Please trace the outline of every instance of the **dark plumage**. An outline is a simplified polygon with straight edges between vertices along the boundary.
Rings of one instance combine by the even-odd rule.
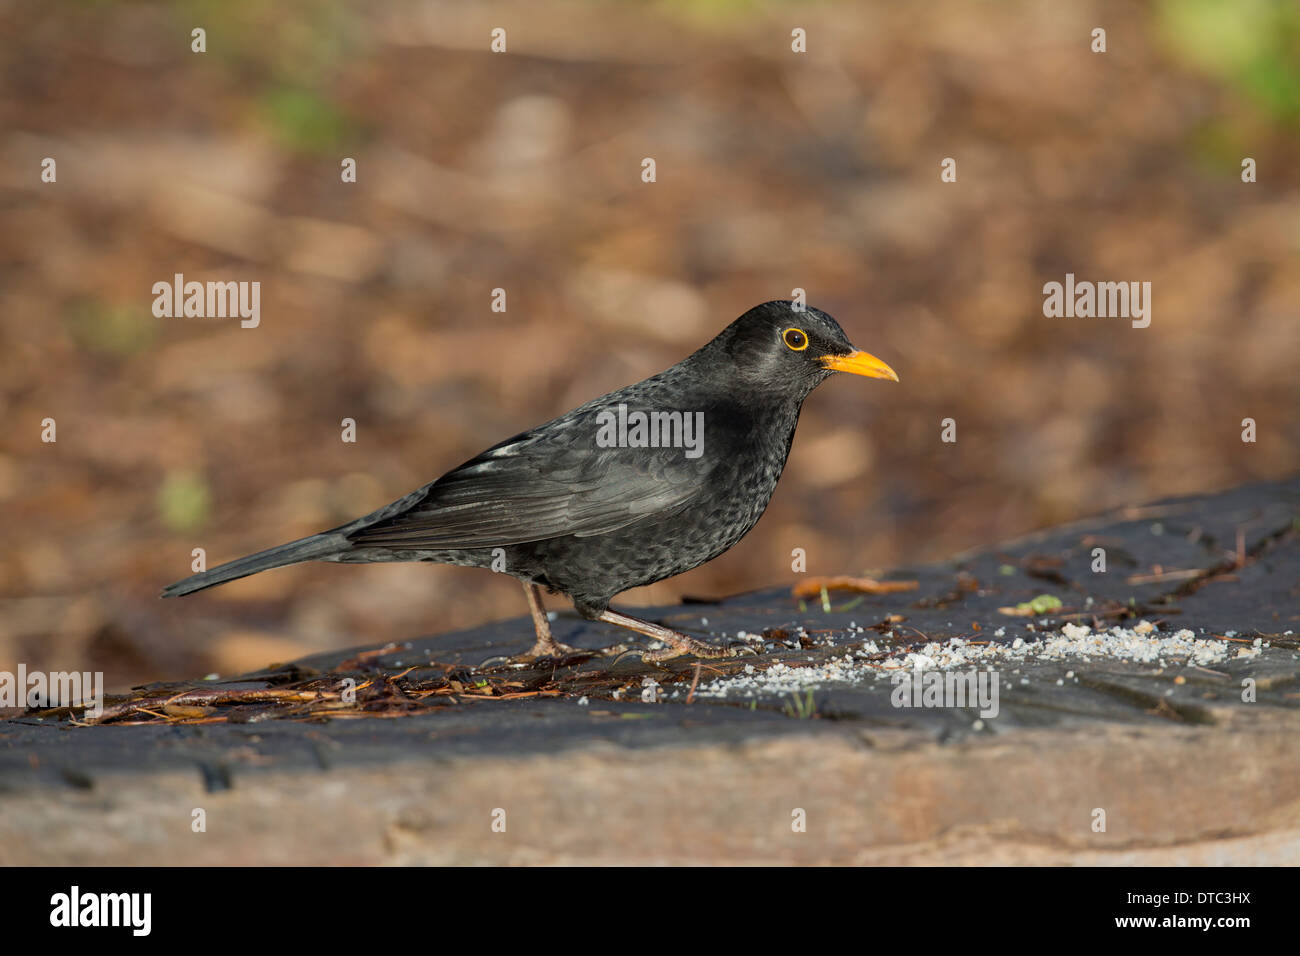
[[[787,459],[802,403],[809,393],[836,370],[898,381],[889,366],[853,348],[834,318],[816,309],[796,310],[791,302],[772,301],[749,310],[698,351],[664,372],[591,401],[551,421],[499,443],[435,481],[385,507],[332,530],[224,564],[166,587],[163,597],[183,595],[267,569],[310,560],[353,562],[419,561],[500,568],[524,582],[537,632],[534,656],[569,651],[551,638],[537,587],[569,595],[580,615],[621,625],[669,643],[671,650],[647,657],[685,653],[716,657],[724,651],[663,627],[610,611],[608,602],[619,592],[693,569],[726,551],[752,528],[766,508]],[[689,447],[606,447],[615,435],[622,405],[626,422],[636,413],[680,413],[664,436]],[[698,422],[702,412],[702,444],[687,427]],[[644,437],[627,428],[628,445]]]

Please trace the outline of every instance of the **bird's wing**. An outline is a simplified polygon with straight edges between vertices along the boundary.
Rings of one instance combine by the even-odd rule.
[[[600,448],[596,444],[595,412],[566,416],[495,446],[390,508],[376,513],[381,519],[348,534],[355,546],[406,549],[456,549],[516,545],[565,535],[592,536],[613,531],[638,521],[653,520],[678,511],[709,484],[708,456],[687,459],[682,448]]]

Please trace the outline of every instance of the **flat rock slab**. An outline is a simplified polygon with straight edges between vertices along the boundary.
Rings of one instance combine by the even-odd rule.
[[[1203,863],[1300,861],[1300,485],[1300,479],[1132,508],[929,566],[895,569],[881,580],[917,582],[914,590],[890,593],[829,590],[803,602],[783,588],[639,613],[745,654],[724,659],[646,664],[635,651],[520,664],[508,661],[533,641],[527,618],[390,646],[316,656],[231,680],[156,685],[113,699],[95,726],[66,711],[30,713],[0,723],[0,863],[451,863],[480,862]],[[996,703],[900,696],[900,682],[983,674],[998,685]],[[552,625],[558,640],[593,651],[627,639],[625,633],[561,613]]]

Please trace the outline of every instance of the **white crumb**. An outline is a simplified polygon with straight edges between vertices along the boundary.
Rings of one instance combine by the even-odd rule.
[[[1193,631],[1184,628],[1171,635],[1162,635],[1155,625],[1141,621],[1137,626],[1096,631],[1085,625],[1067,623],[1058,631],[1041,632],[1028,640],[1017,637],[1011,643],[973,644],[962,638],[931,642],[915,650],[896,649],[880,660],[881,648],[873,641],[865,641],[859,650],[846,649],[844,653],[810,666],[794,666],[781,662],[763,670],[747,664],[743,672],[698,684],[695,693],[698,698],[749,698],[784,695],[830,685],[868,685],[889,680],[901,671],[1010,668],[1019,663],[1109,660],[1166,666],[1171,660],[1204,666],[1223,662],[1232,658],[1255,657],[1261,653],[1260,641],[1250,648],[1234,648],[1218,640],[1198,638]],[[1076,682],[1075,670],[1068,670],[1065,677]],[[1028,678],[1020,677],[1019,684],[1029,684]]]

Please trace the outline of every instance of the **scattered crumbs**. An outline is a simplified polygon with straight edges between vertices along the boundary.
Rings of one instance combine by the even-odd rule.
[[[1168,666],[1168,661],[1186,661],[1203,667],[1228,660],[1235,649],[1218,640],[1199,638],[1186,627],[1171,635],[1161,634],[1156,626],[1143,621],[1132,628],[1115,627],[1095,631],[1089,626],[1067,623],[1057,632],[1044,632],[1028,641],[1018,637],[1007,643],[973,644],[961,638],[929,642],[918,650],[897,650],[880,660],[881,650],[874,641],[865,641],[861,648],[819,663],[809,657],[810,666],[792,666],[781,661],[764,670],[747,663],[743,672],[699,683],[695,693],[698,698],[748,698],[782,696],[829,684],[866,685],[887,681],[902,670],[994,669],[1020,663],[1113,660]],[[1236,657],[1254,657],[1262,652],[1259,644],[1249,648],[1236,648]],[[1073,668],[1064,677],[1078,681]],[[1028,685],[1029,678],[1021,676],[1018,683]],[[1064,678],[1055,682],[1063,687]]]

